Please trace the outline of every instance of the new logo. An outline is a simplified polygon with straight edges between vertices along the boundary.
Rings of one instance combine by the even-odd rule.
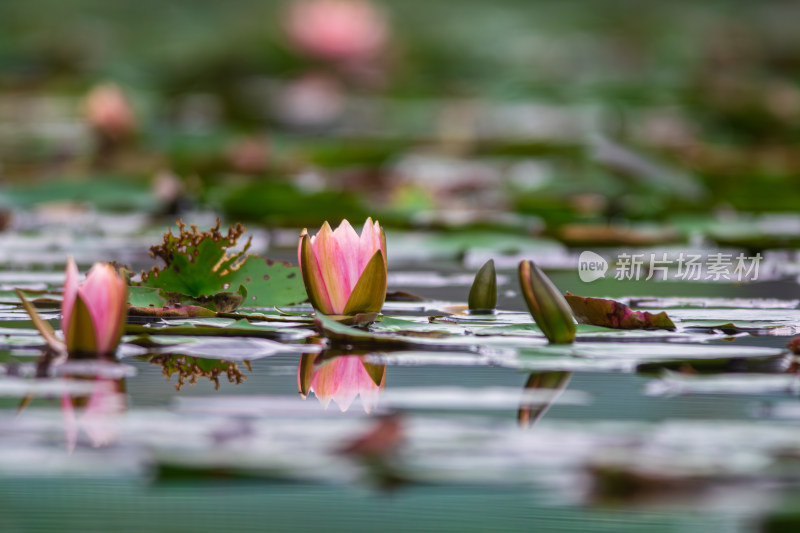
[[[579,262],[578,271],[581,281],[586,282],[591,282],[603,277],[604,277],[608,269],[608,264],[606,260],[595,252],[589,251],[583,251],[579,257]]]

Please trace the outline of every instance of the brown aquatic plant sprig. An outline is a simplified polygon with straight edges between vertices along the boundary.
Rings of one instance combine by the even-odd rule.
[[[199,365],[198,358],[184,355],[160,354],[150,358],[149,363],[162,366],[162,373],[169,381],[174,373],[178,373],[178,380],[175,387],[179,392],[187,382],[191,385],[195,385],[200,377],[204,377],[215,383],[215,390],[219,390],[220,384],[219,379],[223,374],[227,376],[229,383],[241,384],[246,378],[235,362],[222,359],[211,363],[204,368]],[[249,361],[242,361],[249,371],[252,371]],[[202,360],[207,362],[210,360]]]
[[[192,263],[199,254],[199,247],[202,242],[209,240],[222,244],[228,247],[235,246],[239,239],[247,230],[241,223],[237,223],[229,228],[226,235],[219,231],[221,223],[220,219],[216,219],[216,224],[207,231],[200,231],[197,225],[193,224],[189,226],[190,231],[186,230],[187,225],[180,218],[176,221],[180,231],[176,237],[171,230],[164,234],[162,243],[150,247],[150,256],[154,258],[161,258],[167,267],[175,264],[176,254],[186,254],[187,261]],[[212,270],[216,273],[220,267],[236,271],[243,261],[236,261],[244,257],[251,245],[252,237],[251,235],[240,251],[231,255],[223,254]],[[149,276],[158,277],[160,272],[163,268],[157,266],[146,272],[142,271],[142,281],[146,281]],[[229,272],[225,270],[218,275],[225,275]]]

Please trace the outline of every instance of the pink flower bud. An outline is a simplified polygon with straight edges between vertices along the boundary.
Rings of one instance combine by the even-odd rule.
[[[83,353],[110,354],[114,352],[122,335],[127,314],[127,282],[109,263],[95,263],[82,283],[78,281],[79,273],[75,262],[70,258],[67,264],[62,307],[62,329],[66,339],[67,349],[72,354]]]

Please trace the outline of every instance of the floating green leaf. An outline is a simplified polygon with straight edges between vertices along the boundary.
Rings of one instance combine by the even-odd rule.
[[[230,311],[236,307],[230,298],[225,298],[221,308],[220,302],[212,300],[221,293],[247,293],[247,299],[240,304],[250,307],[269,307],[293,304],[304,300],[306,296],[299,270],[287,263],[274,261],[246,253],[250,245],[249,239],[239,251],[231,252],[246,229],[240,224],[231,227],[225,236],[219,231],[220,221],[207,232],[200,232],[196,226],[191,226],[190,231],[186,231],[186,225],[179,220],[180,233],[176,236],[171,232],[166,233],[162,244],[151,247],[151,255],[162,259],[166,265],[153,267],[149,272],[143,272],[140,286],[163,290],[174,303],[173,293],[189,297],[199,304],[212,303],[215,310]]]

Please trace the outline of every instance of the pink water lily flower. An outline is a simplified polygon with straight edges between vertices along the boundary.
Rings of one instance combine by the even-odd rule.
[[[327,410],[332,399],[343,413],[347,411],[356,397],[360,396],[364,410],[369,413],[376,407],[382,390],[385,386],[386,378],[386,366],[368,365],[359,356],[349,355],[337,357],[325,363],[314,371],[310,384],[306,390],[302,382],[303,376],[303,368],[302,361],[298,371],[298,383],[301,394],[305,397],[304,391],[314,393]],[[374,372],[369,373],[368,367]]]
[[[378,222],[373,223],[368,217],[360,237],[346,219],[333,232],[326,221],[318,234],[312,237],[303,229],[298,246],[298,259],[309,300],[314,308],[327,315],[352,315],[360,313],[377,313],[381,311],[385,299],[387,270],[385,236]]]
[[[62,325],[68,352],[72,354],[110,354],[114,352],[122,335],[127,314],[127,284],[125,279],[117,273],[114,267],[106,263],[95,263],[82,283],[79,282],[79,273],[75,262],[70,258],[67,264],[62,307]]]
[[[360,61],[377,55],[383,48],[388,38],[389,28],[383,13],[366,0],[297,0],[291,5],[285,25],[288,35],[294,45],[307,54],[323,59],[335,61]]]

